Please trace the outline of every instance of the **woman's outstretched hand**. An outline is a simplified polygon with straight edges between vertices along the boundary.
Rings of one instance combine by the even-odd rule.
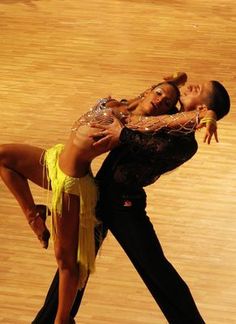
[[[210,144],[211,142],[213,135],[217,143],[219,142],[218,138],[217,129],[217,121],[216,123],[217,118],[215,112],[212,110],[207,110],[205,117],[202,119],[197,127],[197,129],[202,129],[200,128],[206,127],[206,128],[203,140],[204,143]]]

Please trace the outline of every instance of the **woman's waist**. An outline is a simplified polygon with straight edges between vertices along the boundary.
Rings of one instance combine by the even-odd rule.
[[[60,153],[58,162],[59,164],[60,169],[67,175],[71,177],[78,178],[82,177],[88,173],[90,169],[91,162],[89,156],[86,154],[81,150],[77,149],[72,146],[66,144],[62,152]]]
[[[75,135],[72,131],[65,145],[64,150],[64,154],[66,154],[71,157],[71,159],[80,161],[85,162],[90,162],[96,157],[96,153],[93,147],[93,142],[92,138],[87,137],[83,136],[79,137]]]

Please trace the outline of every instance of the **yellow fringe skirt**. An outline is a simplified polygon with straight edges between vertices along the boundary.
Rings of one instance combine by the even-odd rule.
[[[62,217],[63,193],[73,194],[80,198],[80,211],[78,211],[79,222],[78,245],[77,260],[79,264],[79,289],[82,289],[85,285],[88,274],[95,271],[95,246],[94,229],[97,223],[95,215],[95,209],[98,197],[98,190],[91,171],[83,177],[79,178],[73,178],[63,173],[59,166],[58,161],[60,153],[64,150],[64,145],[58,144],[53,147],[45,151],[44,158],[44,164],[48,182],[50,183],[52,192],[51,209],[52,213],[51,230],[53,239],[55,239],[57,231],[57,217]]]

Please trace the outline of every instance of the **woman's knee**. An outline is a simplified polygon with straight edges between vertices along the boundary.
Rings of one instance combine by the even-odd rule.
[[[60,246],[56,246],[55,249],[55,255],[58,265],[58,267],[62,270],[66,269],[75,270],[77,267],[77,261],[76,256],[72,254],[70,249],[66,249],[65,247]]]

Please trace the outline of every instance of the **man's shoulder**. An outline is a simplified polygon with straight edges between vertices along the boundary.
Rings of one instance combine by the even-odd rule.
[[[185,156],[186,159],[189,159],[197,152],[198,148],[198,144],[195,138],[195,134],[194,133],[190,133],[188,134],[183,134],[176,136],[170,135],[170,142],[171,142],[173,146],[172,147],[174,153],[175,151],[177,155],[181,155]]]

